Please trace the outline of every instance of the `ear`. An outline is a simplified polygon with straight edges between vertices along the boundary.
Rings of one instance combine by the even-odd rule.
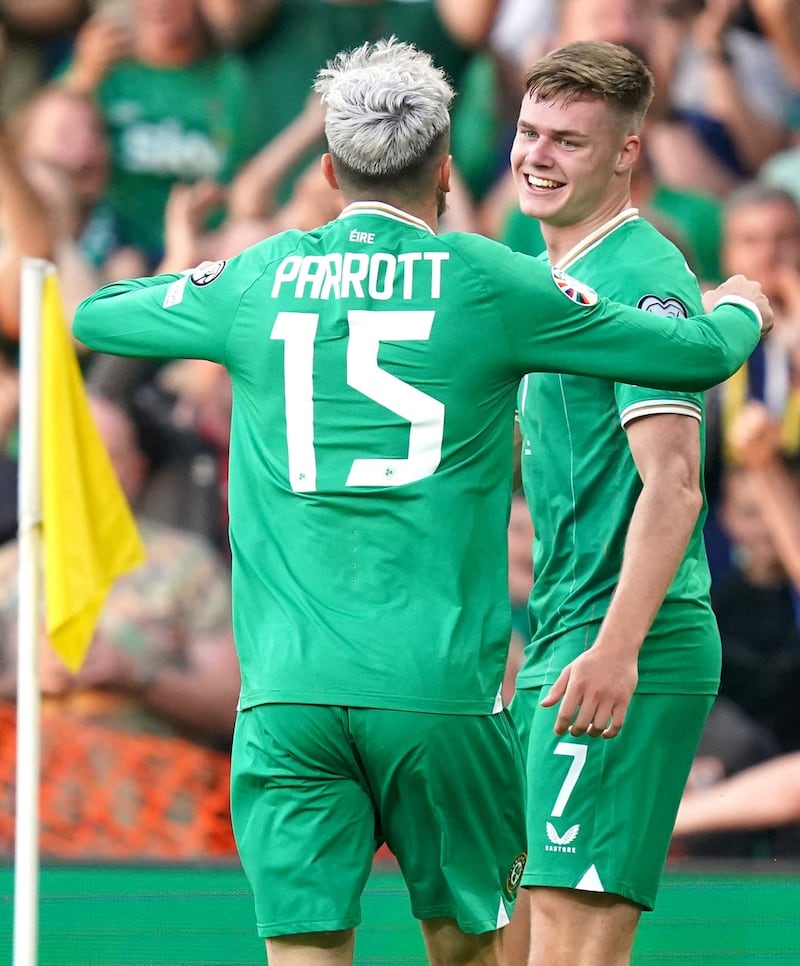
[[[440,163],[439,168],[437,184],[437,188],[446,193],[450,191],[450,181],[452,173],[452,156],[448,154],[444,157]]]
[[[629,172],[633,167],[640,156],[641,148],[641,141],[639,136],[635,135],[626,136],[618,157],[617,163],[615,167],[616,172],[621,174]]]
[[[330,153],[324,153],[320,160],[321,168],[324,176],[328,184],[335,190],[339,190],[339,185],[333,167],[332,159]]]

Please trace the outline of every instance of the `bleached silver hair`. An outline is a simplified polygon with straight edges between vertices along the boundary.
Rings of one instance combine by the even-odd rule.
[[[352,171],[362,176],[383,178],[410,168],[422,161],[436,140],[450,131],[450,107],[455,94],[443,70],[435,66],[429,54],[393,37],[340,53],[317,76],[314,88],[321,96],[325,109],[325,131],[330,152]]]

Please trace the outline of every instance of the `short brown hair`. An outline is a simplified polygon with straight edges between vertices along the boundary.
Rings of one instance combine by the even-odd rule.
[[[525,74],[525,90],[527,95],[537,100],[550,100],[568,103],[579,100],[594,99],[603,100],[629,119],[637,131],[655,93],[652,73],[642,59],[626,47],[602,41],[577,41],[552,50],[533,64]]]

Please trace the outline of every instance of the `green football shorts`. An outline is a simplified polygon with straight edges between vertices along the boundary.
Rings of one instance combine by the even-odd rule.
[[[519,739],[508,712],[487,716],[455,715],[271,703],[238,712],[232,752],[231,800],[233,827],[242,864],[254,894],[258,934],[263,938],[356,927],[361,920],[360,897],[369,876],[375,851],[385,841],[397,859],[409,890],[412,912],[417,919],[452,918],[466,934],[491,931],[509,921],[525,860],[524,767]]]
[[[525,750],[528,788],[527,825],[528,861],[522,881],[522,886],[547,886],[617,894],[649,910],[653,909],[670,842],[676,813],[713,697],[709,695],[634,694],[621,733],[612,739],[558,736],[553,731],[558,708],[540,708],[539,702],[548,689],[518,689],[510,708]]]

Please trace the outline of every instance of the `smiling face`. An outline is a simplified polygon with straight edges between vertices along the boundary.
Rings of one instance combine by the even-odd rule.
[[[639,153],[639,138],[629,130],[621,114],[600,98],[573,100],[538,100],[526,94],[523,98],[515,137],[511,152],[511,166],[517,189],[520,207],[526,215],[540,219],[549,246],[554,233],[567,232],[575,243],[629,204],[630,171]]]

